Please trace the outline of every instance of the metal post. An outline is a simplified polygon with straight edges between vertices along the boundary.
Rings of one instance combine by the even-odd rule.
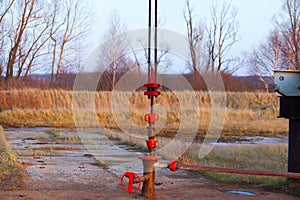
[[[284,96],[280,97],[280,117],[286,118],[289,119],[289,137],[288,156],[288,172],[293,172],[300,173],[300,120],[300,96]]]
[[[298,119],[290,119],[289,122],[289,144],[288,163],[288,171],[291,172],[295,172],[300,173],[300,131],[300,120]]]
[[[280,117],[284,118],[289,119],[289,136],[288,159],[288,172],[293,172],[300,173],[300,113],[300,71],[282,70],[284,71],[275,71],[274,77],[274,81],[276,85],[275,89],[278,93],[282,95],[280,98]]]
[[[148,26],[148,61],[147,59],[148,67],[148,82],[150,82],[151,64],[151,35],[152,35],[151,33],[152,29],[151,31],[152,25],[152,12],[151,14],[152,10],[152,0],[149,0],[149,11]]]
[[[157,80],[157,76],[158,60],[158,0],[155,0],[155,40],[154,38],[155,42],[154,53],[155,71],[155,83]]]
[[[143,176],[145,177],[149,177],[143,182],[142,195],[143,197],[151,199],[157,197],[155,190],[155,166],[154,164],[161,158],[149,157],[144,157],[146,158],[142,158],[144,170]]]
[[[147,177],[143,182],[142,192],[142,196],[146,198],[156,198],[155,187],[154,182],[155,184],[155,166],[154,164],[162,158],[155,156],[155,149],[157,146],[157,140],[155,140],[155,123],[159,117],[154,113],[153,107],[155,103],[155,98],[161,94],[157,89],[161,86],[155,82],[157,82],[157,71],[158,61],[157,56],[158,58],[157,51],[157,9],[158,5],[157,4],[158,0],[155,0],[155,32],[154,41],[155,45],[154,50],[154,56],[155,68],[154,70],[151,64],[151,31],[152,25],[151,20],[151,11],[152,13],[151,7],[152,5],[151,0],[149,0],[149,21],[148,46],[149,44],[148,51],[148,83],[144,85],[148,90],[143,94],[147,95],[150,100],[150,109],[149,113],[145,115],[145,119],[148,123],[148,140],[146,141],[149,153],[148,156],[143,157],[139,158],[143,161],[144,172],[142,176]]]

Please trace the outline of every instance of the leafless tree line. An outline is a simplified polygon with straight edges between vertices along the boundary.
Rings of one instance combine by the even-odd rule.
[[[264,42],[254,49],[250,57],[250,63],[255,64],[256,68],[255,67],[256,71],[262,71],[265,73],[269,73],[273,70],[287,69],[288,70],[300,70],[300,0],[284,0],[282,7],[281,13],[274,18],[274,28],[269,34],[266,38]],[[257,68],[261,70],[256,69]]]
[[[229,57],[230,50],[237,40],[238,29],[238,25],[236,21],[237,17],[237,10],[231,7],[231,4],[226,4],[224,0],[219,8],[216,1],[213,1],[213,5],[209,23],[196,23],[195,14],[191,5],[191,0],[186,0],[184,11],[184,15],[187,29],[187,34],[190,46],[191,64],[189,69],[195,74],[211,71],[209,72],[219,71],[231,74],[230,73],[241,67],[247,68],[251,75],[256,75],[265,86],[266,91],[269,91],[269,82],[264,78],[273,77],[274,70],[300,70],[300,0],[282,0],[282,7],[279,14],[274,15],[273,19],[274,27],[267,36],[265,40],[250,52],[245,52],[246,56],[235,58]]]
[[[36,71],[50,73],[52,82],[54,84],[61,74],[67,71],[76,72],[80,65],[80,58],[83,47],[82,39],[88,31],[91,18],[86,1],[74,0],[1,0],[0,7],[0,76],[8,80],[14,78],[26,80],[30,74]],[[273,75],[273,69],[285,69],[300,70],[300,0],[282,0],[282,8],[280,13],[273,18],[274,28],[262,43],[246,55],[246,63],[239,61],[245,58],[234,58],[229,55],[238,38],[238,11],[224,1],[213,0],[210,17],[206,21],[197,17],[192,4],[198,1],[185,0],[185,6],[183,10],[183,16],[186,22],[187,36],[190,48],[190,55],[191,61],[188,67],[195,76],[207,72],[223,72],[231,74],[240,67],[247,65],[251,73],[255,73],[265,85],[268,91],[268,84],[264,79],[264,75]],[[104,39],[111,42],[105,46],[99,54],[99,66],[107,67],[106,71],[109,77],[106,81],[110,81],[113,89],[117,78],[121,74],[132,68],[143,64],[143,60],[147,60],[147,55],[142,59],[133,52],[134,58],[125,54],[129,47],[124,47],[124,42],[117,36],[126,30],[126,26],[122,24],[119,17],[115,14],[112,18]],[[160,62],[168,59],[168,49],[160,53]]]
[[[51,79],[54,84],[61,72],[68,70],[75,71],[80,62],[79,58],[83,47],[81,40],[88,30],[89,26],[89,18],[88,6],[85,1],[75,0],[66,0],[62,1],[58,0],[2,0],[0,6],[0,76],[4,76],[6,80],[13,78],[26,80],[29,74],[35,71],[51,72]]]
[[[115,12],[113,12],[110,19],[108,28],[104,35],[103,42],[100,49],[98,63],[98,70],[106,73],[103,73],[103,79],[110,84],[109,90],[114,90],[115,85],[122,74],[134,69],[137,73],[141,73],[141,65],[146,64],[148,61],[149,56],[148,53],[148,48],[144,41],[138,41],[141,46],[143,56],[141,57],[139,52],[132,48],[130,43],[124,34],[127,30],[126,26],[122,21],[119,15]],[[167,68],[171,65],[171,61],[168,56],[169,50],[167,44],[160,44],[164,46],[158,50],[157,64],[163,64],[163,68]]]
[[[274,26],[273,30],[271,30],[266,39],[249,54],[247,64],[249,69],[251,73],[255,73],[265,85],[266,89],[269,90],[268,85],[263,76],[273,76],[273,70],[300,70],[300,0],[283,0],[282,8],[279,14],[275,16],[273,20]]]
[[[191,70],[195,74],[206,72],[211,72],[213,73],[217,71],[222,72],[227,72],[231,73],[235,70],[237,66],[233,67],[233,62],[238,60],[230,58],[228,53],[237,40],[238,32],[238,24],[236,20],[238,14],[237,10],[232,7],[230,3],[226,4],[224,0],[219,6],[217,2],[213,1],[211,16],[209,21],[196,23],[195,14],[190,0],[186,0],[185,5],[184,12],[184,18],[186,23],[187,33],[190,49],[191,62],[190,66]],[[231,70],[229,67],[231,64]]]

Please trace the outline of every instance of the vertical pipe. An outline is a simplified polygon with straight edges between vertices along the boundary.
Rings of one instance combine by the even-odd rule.
[[[155,187],[155,169],[154,164],[156,161],[155,159],[151,160],[145,159],[143,160],[144,174],[142,175],[149,177],[148,179],[143,182],[142,195],[143,197],[151,199],[158,197],[156,196]]]
[[[152,0],[149,0],[149,9],[148,30],[148,83],[152,82],[151,81],[151,68],[152,70],[151,63],[151,39],[152,33],[151,35],[152,27]],[[149,123],[148,132],[148,138],[150,139],[152,137],[153,133],[152,134],[153,128],[153,124],[151,123]],[[153,113],[153,108],[152,110],[154,103],[153,96],[151,96],[150,99],[150,113]],[[150,153],[152,153],[151,151]]]
[[[149,177],[143,182],[142,195],[143,197],[151,199],[156,198],[155,189],[155,168],[154,164],[159,158],[155,156],[156,141],[154,140],[155,134],[155,120],[149,120],[148,133],[148,137],[147,144],[149,153],[150,154],[146,157],[141,158],[143,162],[144,173],[144,177]],[[149,0],[149,16],[148,49],[148,82],[150,85],[156,83],[157,63],[157,0],[156,0],[155,11],[155,49],[154,56],[155,66],[155,70],[151,65],[151,40],[152,42],[151,33],[152,29],[151,16],[151,12],[152,0]],[[150,101],[150,114],[154,114],[154,108],[153,110],[154,102],[154,95],[149,95]],[[154,88],[156,87],[150,86],[146,89],[151,92],[156,89]]]
[[[148,82],[150,82],[151,68],[151,39],[152,33],[151,35],[152,19],[152,0],[149,0],[149,10],[148,27],[148,61],[147,59],[148,67]]]
[[[288,172],[295,172],[300,173],[300,144],[300,119],[290,119],[289,122],[289,142],[288,165]]]
[[[153,78],[152,75],[151,58],[151,47],[152,33],[151,35],[152,29],[152,0],[149,0],[149,21],[148,38],[148,83],[150,83]],[[149,124],[148,131],[148,137],[149,139],[154,137],[155,133],[153,133],[154,129],[154,125],[151,121]],[[152,95],[150,98],[150,112],[151,114],[154,112],[153,108],[154,102],[154,98]],[[151,155],[152,153],[153,155],[153,150],[149,150]]]
[[[155,0],[155,48],[154,46],[155,51],[154,53],[155,55],[154,54],[155,64],[155,82],[157,82],[157,75],[158,59],[158,0]]]

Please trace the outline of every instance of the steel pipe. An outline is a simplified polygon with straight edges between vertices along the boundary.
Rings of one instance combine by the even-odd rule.
[[[150,177],[148,176],[144,176],[138,179],[134,179],[133,182],[134,184],[139,183],[141,183],[149,180]]]
[[[240,174],[251,175],[266,176],[283,177],[296,179],[300,179],[300,173],[288,172],[275,171],[257,170],[242,169],[230,168],[219,167],[205,166],[193,165],[178,163],[177,161],[173,161],[169,164],[168,168],[172,171],[175,171],[179,169],[182,170],[201,171],[213,172],[228,173]]]
[[[156,162],[154,165],[155,168],[168,168],[169,164],[168,163],[160,162]]]

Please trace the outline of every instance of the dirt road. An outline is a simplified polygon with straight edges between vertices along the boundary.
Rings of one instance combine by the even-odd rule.
[[[142,175],[141,162],[137,157],[142,154],[129,149],[125,146],[115,144],[111,142],[101,133],[90,131],[85,134],[88,139],[84,142],[85,145],[79,143],[78,136],[74,133],[61,130],[58,136],[51,135],[44,130],[23,130],[9,130],[5,132],[6,137],[15,151],[19,154],[19,159],[24,165],[29,176],[24,187],[20,188],[5,188],[0,189],[0,199],[43,199],[47,200],[74,199],[86,200],[95,199],[143,199],[140,192],[133,194],[129,194],[122,191],[119,183],[121,175],[126,171],[135,171]],[[174,173],[169,172],[167,169],[158,169],[156,179],[156,189],[157,193],[161,199],[269,199],[271,200],[294,199],[298,198],[283,194],[267,192],[263,190],[253,189],[248,186],[226,185],[204,178],[200,173],[179,171]],[[235,194],[242,190],[244,194]]]

